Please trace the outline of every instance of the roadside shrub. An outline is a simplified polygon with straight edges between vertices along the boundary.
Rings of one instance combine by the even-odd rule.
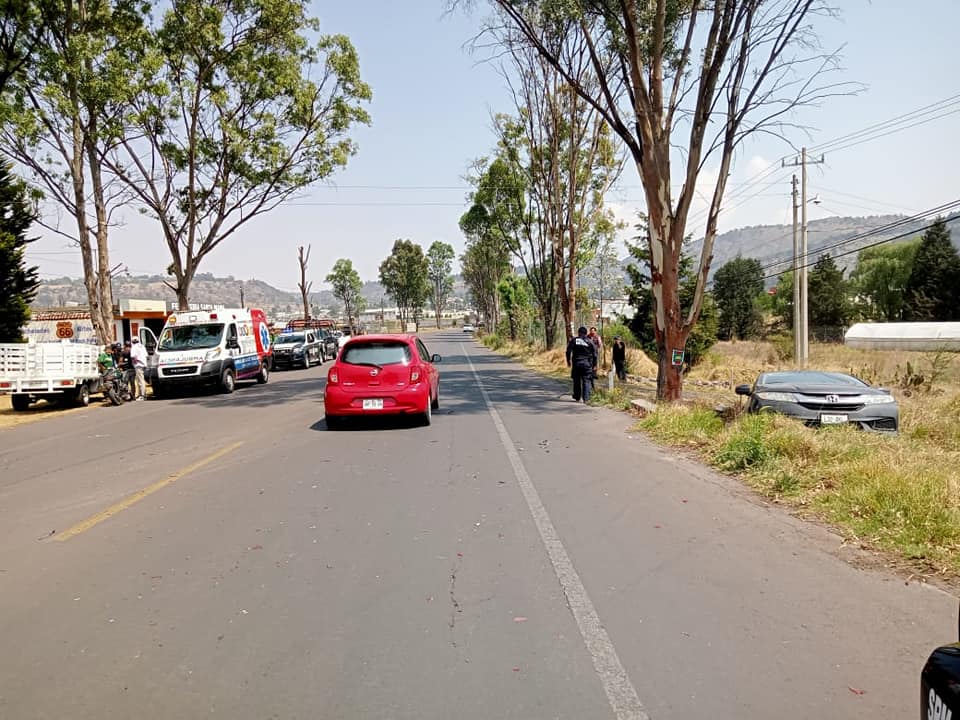
[[[713,453],[714,460],[720,468],[728,471],[737,472],[761,466],[771,458],[771,450],[766,442],[766,435],[771,425],[772,415],[749,415],[743,417],[740,421],[730,426],[727,436]]]
[[[703,407],[665,406],[640,421],[639,427],[660,440],[674,445],[703,446],[708,444],[723,431],[724,421],[711,409]]]

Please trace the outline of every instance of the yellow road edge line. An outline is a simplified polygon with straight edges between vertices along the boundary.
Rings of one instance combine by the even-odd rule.
[[[69,528],[62,533],[55,534],[51,539],[60,542],[68,540],[92,528],[164,488],[244,445],[242,440],[222,448],[214,453],[136,492],[78,523]]]

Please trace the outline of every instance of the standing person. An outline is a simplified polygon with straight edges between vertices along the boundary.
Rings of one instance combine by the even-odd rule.
[[[128,387],[131,397],[135,396],[134,377],[134,373],[131,361],[131,344],[130,340],[124,341],[123,348],[120,354],[118,364],[118,368],[123,374],[123,378],[124,384]]]
[[[132,340],[130,356],[132,368],[134,373],[134,380],[135,388],[133,393],[136,397],[137,402],[145,400],[145,372],[147,364],[147,351],[135,336]]]
[[[594,326],[589,328],[588,338],[595,348],[596,354],[596,359],[591,374],[591,388],[593,389],[599,366],[603,358],[603,344],[601,336],[597,333],[597,328]]]
[[[618,334],[614,339],[612,350],[612,359],[617,377],[622,381],[626,381],[625,362],[626,357],[625,354],[626,349],[625,344]]]
[[[578,335],[570,340],[566,349],[566,358],[567,366],[571,368],[571,374],[573,382],[573,399],[578,402],[582,399],[584,403],[589,401],[591,390],[591,378],[597,363],[596,345],[588,339],[586,327],[581,326],[578,330]]]

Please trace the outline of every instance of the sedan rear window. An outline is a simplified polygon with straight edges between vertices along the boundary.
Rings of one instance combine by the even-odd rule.
[[[352,341],[341,354],[340,362],[348,364],[382,366],[394,364],[408,364],[411,359],[411,353],[408,345],[404,343],[385,341],[363,342]]]
[[[806,372],[781,372],[765,373],[762,377],[759,384],[765,385],[786,384],[799,386],[806,385],[831,385],[861,387],[868,386],[858,379],[846,374],[827,372],[808,371]]]

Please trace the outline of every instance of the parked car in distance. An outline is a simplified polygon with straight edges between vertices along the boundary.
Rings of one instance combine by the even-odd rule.
[[[920,719],[925,720],[953,720],[955,714],[960,719],[960,642],[939,647],[930,655],[921,673],[921,706]],[[960,637],[960,627],[958,627],[958,637]]]
[[[827,425],[852,424],[864,430],[894,433],[898,431],[899,417],[897,401],[887,389],[873,387],[859,379],[848,374],[813,370],[763,372],[753,385],[738,385],[735,390],[738,395],[748,397],[747,412],[773,411],[802,420],[807,426],[816,427]]]
[[[464,324],[462,330],[465,333],[473,333],[475,329],[473,325],[471,324]]]
[[[339,356],[328,372],[324,398],[327,429],[336,429],[345,418],[396,414],[419,415],[425,426],[432,422],[432,411],[439,406],[439,388],[440,376],[436,365],[441,359],[439,355],[431,355],[420,338],[415,335],[386,335],[373,334],[353,337],[342,349]]]
[[[337,339],[339,348],[342,348],[352,337],[350,329],[346,329],[341,331]]]
[[[284,332],[277,336],[274,342],[274,368],[286,368],[299,367],[307,369],[314,363],[319,364],[323,362],[322,344],[314,330],[295,332]]]
[[[339,344],[338,340],[330,330],[324,329],[319,329],[318,331],[322,349],[322,357],[323,361],[330,359],[335,359],[339,350]]]

